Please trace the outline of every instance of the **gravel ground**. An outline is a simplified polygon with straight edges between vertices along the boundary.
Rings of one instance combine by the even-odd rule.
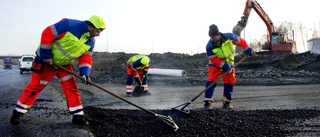
[[[308,120],[316,118],[320,116],[320,110],[303,109],[303,110],[298,109],[290,110],[245,110],[241,111],[216,109],[212,110],[194,110],[189,114],[174,112],[177,110],[153,110],[154,112],[165,115],[169,115],[180,128],[175,132],[172,127],[154,116],[139,110],[125,110],[121,109],[117,110],[109,109],[103,109],[91,107],[86,107],[85,110],[91,120],[91,127],[96,136],[102,137],[107,136],[149,136],[178,137],[182,136],[186,137],[203,136],[284,136],[292,136],[303,133],[305,135],[320,135],[319,129],[319,125],[315,126],[311,124],[302,124]],[[309,126],[315,129],[303,129]],[[315,134],[311,133],[316,130]]]
[[[180,129],[175,132],[171,126],[167,125],[155,116],[144,112],[140,110],[114,109],[105,109],[91,106],[85,108],[91,123],[92,129],[96,136],[191,136],[281,136],[320,135],[319,130],[319,120],[315,120],[317,124],[313,125],[307,120],[319,119],[320,113],[319,108],[293,109],[272,109],[250,110],[225,110],[218,108],[211,110],[195,109],[189,114],[184,114],[179,111],[170,109],[152,110],[157,113],[172,117]],[[280,63],[274,60],[270,61],[266,64],[252,65],[242,65],[237,68],[237,85],[259,86],[294,85],[315,84],[320,83],[320,74],[319,62],[318,56],[310,57],[308,52],[309,62],[297,68],[292,68],[286,69],[282,68]],[[187,77],[173,77],[149,75],[149,85],[169,87],[202,86],[206,81],[206,66],[207,60],[205,54],[199,54],[192,56],[181,54],[166,53],[164,54],[151,54],[152,67],[158,68],[175,69],[183,69],[187,71]],[[118,71],[110,71],[100,72],[101,75],[95,79],[97,82],[116,83],[125,83],[125,65],[108,67],[108,64],[115,64],[111,62],[103,61],[105,65],[99,67],[108,70],[116,69]],[[116,61],[124,62],[130,55],[122,53],[118,53],[112,56]],[[222,84],[219,80],[218,84]]]
[[[320,136],[320,131],[319,86],[320,62],[317,56],[309,63],[296,68],[284,69],[274,62],[257,66],[238,66],[237,71],[237,83],[234,101],[236,109],[232,110],[225,110],[221,108],[220,96],[222,92],[222,87],[218,85],[214,101],[214,108],[210,110],[202,110],[201,96],[195,101],[189,114],[169,108],[189,101],[203,89],[206,79],[206,66],[207,60],[204,54],[198,54],[193,56],[169,53],[161,54],[151,54],[152,66],[173,69],[187,69],[187,77],[171,77],[150,75],[148,80],[152,95],[138,98],[127,98],[124,93],[125,83],[125,62],[131,54],[119,53],[101,53],[94,56],[95,61],[92,74],[92,80],[124,99],[135,103],[144,109],[138,109],[92,86],[88,86],[79,82],[80,89],[86,115],[90,122],[90,126],[75,126],[71,124],[71,117],[68,113],[64,96],[57,80],[54,79],[35,103],[28,114],[24,116],[20,127],[11,127],[8,121],[16,101],[21,90],[20,86],[26,84],[25,80],[17,81],[23,77],[29,79],[26,75],[12,75],[4,78],[1,88],[2,92],[0,104],[1,118],[7,120],[0,123],[0,136],[34,136],[95,136],[99,137],[112,136],[124,137],[129,136],[164,136],[168,137],[181,136],[189,137],[202,136],[315,136]],[[176,130],[156,115],[170,117],[180,129]],[[174,61],[168,64],[168,60]],[[9,85],[9,87],[2,86]]]

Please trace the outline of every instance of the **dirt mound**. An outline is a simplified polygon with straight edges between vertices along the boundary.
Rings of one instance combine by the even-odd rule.
[[[296,56],[305,63],[298,67],[287,69],[282,67],[280,60],[285,55],[274,55],[270,56],[262,55],[257,58],[248,58],[237,67],[236,75],[237,81],[237,85],[271,85],[294,84],[309,84],[320,83],[320,56],[309,53],[305,53]],[[151,60],[151,68],[176,69],[181,69],[186,71],[187,75],[186,77],[173,77],[154,75],[149,75],[149,79],[148,81],[149,85],[165,84],[169,84],[173,86],[179,86],[183,85],[185,86],[204,85],[207,78],[207,65],[208,61],[205,53],[192,55],[167,52],[162,54],[154,53],[148,55]],[[92,78],[93,81],[99,83],[109,83],[124,84],[126,81],[126,61],[135,54],[127,54],[122,52],[118,53],[95,52],[93,57]],[[236,55],[235,62],[239,61],[241,57]]]
[[[227,110],[222,110],[218,109],[214,110],[192,110],[190,114],[186,114],[175,110],[151,110],[154,112],[161,115],[170,116],[179,128],[176,132],[168,125],[155,116],[140,110],[106,109],[91,107],[85,107],[93,132],[97,137],[114,136],[152,136],[175,137],[182,136],[186,137],[197,136],[292,136],[300,133],[304,133],[305,131],[304,127],[313,127],[305,120],[320,117],[320,110],[245,110],[241,111]],[[312,132],[307,132],[303,135],[312,135]]]

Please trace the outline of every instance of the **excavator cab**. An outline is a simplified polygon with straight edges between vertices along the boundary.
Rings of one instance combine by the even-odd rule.
[[[272,32],[271,35],[272,33],[271,45],[282,43],[284,43],[285,42],[284,35],[283,33],[277,32]]]
[[[272,32],[271,35],[272,35],[269,43],[268,41],[262,45],[262,49],[265,50],[267,50],[272,51],[272,50],[274,46],[275,45],[282,44],[286,43],[285,37],[283,33],[277,32]]]
[[[295,41],[287,41],[286,37],[283,33],[279,32],[272,32],[272,35],[270,43],[271,44],[271,48],[270,48],[272,53],[274,54],[277,53],[290,53],[288,54],[294,53],[292,54],[297,53],[296,46],[296,45]]]

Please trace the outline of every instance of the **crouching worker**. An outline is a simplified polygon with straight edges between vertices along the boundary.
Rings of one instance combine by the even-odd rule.
[[[147,78],[147,74],[150,67],[150,59],[148,56],[144,55],[133,55],[127,62],[127,72],[126,89],[126,93],[128,97],[132,96],[133,90],[133,80],[135,80],[138,85],[142,88],[143,88],[143,92],[142,95],[150,95],[152,94],[148,91]]]
[[[79,62],[79,73],[85,79],[84,83],[89,84],[90,79],[89,77],[92,64],[92,55],[95,43],[94,37],[99,36],[101,32],[105,29],[105,21],[98,16],[94,15],[89,18],[89,20],[83,21],[65,18],[54,24],[49,26],[42,32],[40,45],[36,51],[36,58],[32,66],[31,79],[22,92],[17,102],[16,107],[13,112],[10,123],[14,125],[18,125],[22,116],[27,113],[41,92],[53,78],[55,76],[57,77],[64,92],[67,101],[67,105],[70,113],[73,116],[72,123],[78,125],[89,125],[89,122],[85,118],[79,90],[74,76],[67,71],[53,65],[53,63],[63,66],[71,71],[74,71],[72,64],[77,58]]]

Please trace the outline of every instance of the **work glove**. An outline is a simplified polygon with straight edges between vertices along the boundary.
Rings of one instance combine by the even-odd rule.
[[[52,59],[43,59],[43,61],[47,64],[52,65],[53,63]]]
[[[89,80],[91,83],[91,80],[89,76],[87,75],[82,75],[83,79],[83,82],[81,83],[84,83],[88,85],[89,83],[90,85]]]
[[[227,73],[231,73],[232,71],[232,69],[230,65],[226,63],[222,66],[222,70],[226,72]]]
[[[148,71],[149,70],[144,70],[143,72],[143,76],[147,75]]]
[[[142,74],[142,78],[143,80],[146,76],[148,72],[148,70],[144,70]]]
[[[245,50],[244,52],[248,57],[249,55],[249,57],[253,55],[253,52],[251,48],[249,48]]]

